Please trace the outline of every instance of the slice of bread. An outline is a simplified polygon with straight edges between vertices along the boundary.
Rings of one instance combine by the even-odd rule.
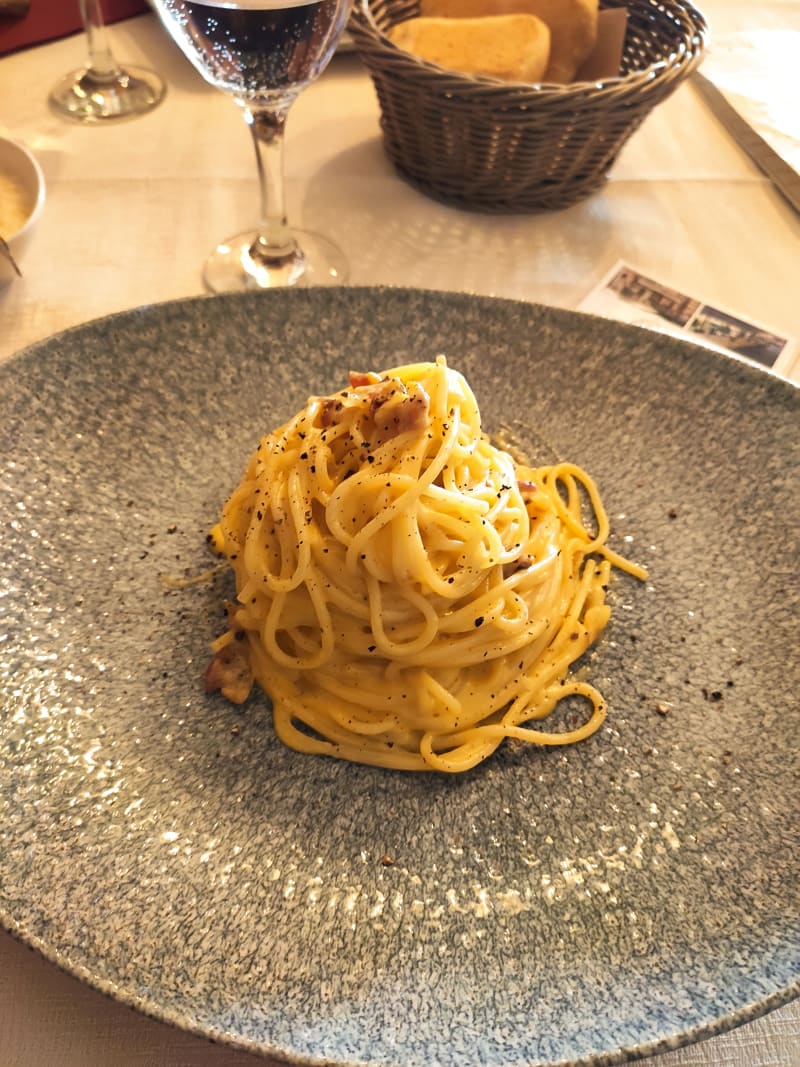
[[[473,75],[486,76],[512,82],[536,83],[541,81],[548,64],[550,49],[550,32],[543,20],[528,14],[510,14],[476,18],[416,17],[397,24],[388,32],[389,38],[399,47],[427,61],[447,69]]]
[[[597,39],[598,0],[420,0],[420,16],[457,19],[516,14],[529,14],[542,19],[549,27],[551,34],[550,57],[544,76],[545,81],[565,84],[574,80],[576,72],[593,50]]]

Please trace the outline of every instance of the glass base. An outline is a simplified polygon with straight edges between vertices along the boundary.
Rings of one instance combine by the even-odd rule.
[[[164,83],[155,72],[140,67],[129,67],[109,75],[100,75],[87,68],[67,74],[53,89],[49,98],[51,106],[63,116],[87,123],[134,117],[147,112],[159,104],[163,98],[166,90]]]
[[[309,231],[292,230],[297,245],[285,255],[273,258],[257,253],[258,231],[250,231],[233,236],[219,245],[206,262],[203,276],[206,286],[214,293],[235,291],[344,284],[349,274],[346,258],[336,244],[323,236]]]

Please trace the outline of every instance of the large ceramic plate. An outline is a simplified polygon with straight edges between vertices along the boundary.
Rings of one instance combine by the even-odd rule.
[[[346,289],[188,301],[146,308],[89,324],[28,350],[0,370],[2,709],[0,760],[0,908],[4,925],[70,971],[143,1011],[199,1033],[301,1063],[432,1065],[610,1064],[696,1039],[753,1017],[791,998],[800,967],[797,738],[797,390],[763,370],[645,331],[535,306],[446,294]],[[184,589],[169,589],[162,576],[199,572],[209,563],[204,536],[261,434],[293,412],[310,394],[339,387],[347,372],[436,356],[441,351],[468,377],[482,405],[487,430],[509,425],[521,438],[585,465],[598,480],[613,521],[616,545],[651,568],[646,584],[621,575],[613,582],[614,618],[585,668],[607,696],[611,714],[603,731],[571,750],[506,750],[466,776],[408,775],[298,755],[275,741],[267,699],[258,695],[240,710],[202,692],[202,675],[230,587],[226,574]]]

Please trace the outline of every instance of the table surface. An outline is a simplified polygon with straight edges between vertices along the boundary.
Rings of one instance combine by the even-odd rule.
[[[399,178],[382,152],[375,94],[357,56],[342,53],[294,105],[288,125],[286,167],[289,215],[295,223],[331,235],[350,257],[350,284],[380,284],[467,291],[575,308],[615,262],[622,259],[667,284],[800,339],[800,219],[712,117],[691,84],[685,84],[653,113],[628,143],[603,190],[571,209],[542,215],[497,217],[461,212],[426,198]],[[86,128],[63,121],[47,110],[46,96],[52,82],[85,59],[84,39],[79,35],[0,59],[0,134],[24,141],[42,164],[48,191],[45,211],[22,263],[24,277],[0,292],[0,362],[30,343],[91,318],[162,300],[202,294],[201,263],[218,239],[252,225],[258,202],[250,137],[230,100],[203,83],[150,14],[112,26],[110,40],[120,61],[155,66],[168,82],[167,100],[150,115],[118,125]],[[253,1064],[265,1061],[156,1023],[90,989],[0,931],[0,1062],[6,1067],[37,1065]],[[764,50],[788,55],[800,37],[800,2],[785,0],[758,3],[711,0],[703,5],[714,31],[708,69],[734,52],[750,92],[758,72],[776,67]],[[800,1064],[800,1001],[796,1001],[735,1031],[646,1061],[656,1067],[790,1067]],[[767,131],[783,150],[800,152],[800,134],[778,124]],[[783,374],[800,381],[800,354],[782,366]],[[764,130],[775,113],[759,103]],[[741,67],[743,42],[753,63]],[[797,89],[794,69],[783,72]]]

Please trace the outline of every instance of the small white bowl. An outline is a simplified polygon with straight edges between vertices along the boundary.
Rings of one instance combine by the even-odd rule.
[[[36,223],[42,212],[45,199],[45,182],[40,166],[32,154],[21,143],[0,137],[0,234],[6,242],[15,261],[20,267],[24,252]],[[0,251],[0,286],[6,285],[17,276],[10,262]],[[7,232],[4,228],[6,214],[13,216]]]

